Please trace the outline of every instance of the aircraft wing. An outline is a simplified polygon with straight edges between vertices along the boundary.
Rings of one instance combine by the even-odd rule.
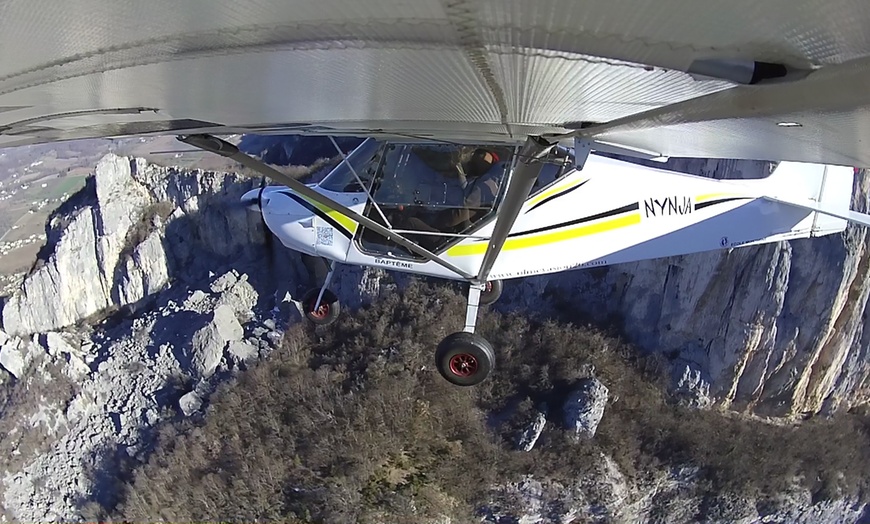
[[[822,67],[800,81],[777,85],[741,86],[641,113],[587,129],[587,136],[635,148],[654,151],[661,156],[678,156],[772,160],[788,160],[867,167],[870,132],[870,58],[858,58],[846,63]]]
[[[863,147],[870,119],[870,82],[870,4],[862,0],[732,0],[728,2],[689,0],[528,0],[346,0],[286,1],[164,0],[107,2],[99,0],[13,0],[0,4],[0,147],[80,138],[175,133],[283,133],[403,135],[518,142],[526,135],[570,132],[667,155],[787,160],[870,166],[870,148]],[[687,73],[697,60],[741,60],[770,62],[813,73],[803,79],[772,85],[740,85],[729,79],[700,77]],[[782,122],[798,122],[802,127],[780,127]]]

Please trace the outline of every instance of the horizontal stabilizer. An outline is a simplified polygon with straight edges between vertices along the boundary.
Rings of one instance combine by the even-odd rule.
[[[843,209],[818,202],[810,200],[803,201],[779,198],[781,197],[764,196],[765,199],[771,201],[815,212],[856,223],[870,227],[870,215],[861,213],[847,209]]]

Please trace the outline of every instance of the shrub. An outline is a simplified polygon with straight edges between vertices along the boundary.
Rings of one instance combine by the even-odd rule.
[[[151,232],[153,232],[159,224],[164,222],[174,210],[172,202],[160,201],[150,205],[144,209],[137,223],[131,227],[127,234],[121,251],[120,258],[122,260],[133,252],[137,246],[145,240]]]
[[[808,422],[799,426],[772,426],[708,412],[687,411],[671,404],[662,387],[661,366],[655,357],[640,358],[627,344],[595,328],[554,322],[535,323],[521,316],[482,312],[478,330],[497,347],[498,366],[490,380],[474,388],[457,388],[445,382],[433,368],[432,353],[436,342],[463,324],[464,300],[452,287],[417,283],[401,294],[390,295],[326,328],[292,327],[285,335],[283,348],[217,389],[204,420],[163,427],[154,453],[122,490],[122,502],[113,513],[120,520],[294,520],[300,522],[422,522],[445,515],[462,522],[472,519],[474,508],[489,497],[491,487],[529,473],[571,483],[599,475],[600,453],[611,455],[628,477],[641,480],[666,465],[687,463],[701,468],[706,490],[764,494],[780,490],[796,475],[802,475],[821,498],[868,488],[862,473],[870,470],[870,440],[867,421],[854,416]],[[612,399],[593,441],[575,443],[557,423],[563,397],[592,368],[610,390]],[[540,404],[548,403],[551,423],[532,453],[512,451],[516,432]]]

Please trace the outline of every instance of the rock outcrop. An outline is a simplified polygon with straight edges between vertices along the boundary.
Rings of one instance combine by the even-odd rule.
[[[696,365],[688,363],[681,367],[677,365],[673,366],[674,374],[673,372],[674,395],[678,398],[678,402],[682,405],[693,408],[702,409],[708,408],[713,404],[709,394],[710,384],[703,376],[701,371]]]
[[[543,404],[536,412],[533,419],[517,437],[516,445],[517,449],[527,452],[533,450],[546,425],[547,418],[546,414],[547,410],[547,406]]]
[[[3,307],[3,327],[9,334],[22,336],[67,327],[108,308],[133,305],[169,285],[181,266],[187,276],[193,269],[211,266],[213,261],[204,262],[203,258],[218,256],[217,261],[251,252],[251,244],[262,245],[264,236],[258,219],[240,207],[222,206],[218,209],[203,204],[213,198],[228,200],[229,193],[239,194],[253,183],[227,174],[200,172],[183,173],[108,154],[99,163],[91,183],[57,211],[51,221],[47,244],[35,269]]]
[[[579,381],[575,388],[567,397],[563,406],[563,421],[566,427],[573,431],[574,438],[578,440],[585,439],[591,439],[595,435],[598,425],[603,417],[609,394],[607,387],[595,378],[586,378]]]
[[[732,523],[785,522],[796,524],[834,524],[862,521],[865,505],[852,497],[835,500],[814,501],[809,490],[796,487],[773,498],[758,499],[724,493],[711,497],[701,484],[697,470],[690,467],[675,467],[653,473],[642,481],[630,481],[610,457],[602,455],[595,463],[596,474],[570,482],[559,482],[528,475],[519,481],[500,486],[495,492],[492,505],[481,508],[484,522],[498,523],[505,522],[539,523],[572,522],[623,522],[627,523],[688,522]]]

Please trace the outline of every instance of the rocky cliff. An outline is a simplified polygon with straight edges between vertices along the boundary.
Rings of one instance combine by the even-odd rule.
[[[117,476],[147,454],[157,428],[177,417],[196,416],[204,409],[213,386],[277,346],[287,322],[300,318],[292,300],[308,285],[308,272],[297,255],[271,243],[258,216],[237,205],[239,196],[259,182],[228,174],[159,167],[109,154],[100,162],[86,187],[53,213],[47,228],[47,240],[32,271],[4,305],[0,347],[0,378],[5,396],[0,399],[0,447],[5,457],[1,496],[4,520],[68,520],[86,514],[89,502],[112,506]],[[378,289],[378,272],[344,271],[336,277],[336,287],[356,305]]]
[[[196,173],[184,176],[137,161],[111,155],[102,160],[88,186],[53,215],[48,234],[49,239],[34,270],[3,307],[3,329],[11,335],[24,335],[66,327],[107,308],[131,305],[168,286],[182,266],[186,279],[195,276],[196,269],[203,270],[215,255],[225,259],[249,256],[251,240],[262,242],[262,228],[241,209],[229,209],[220,215],[208,216],[207,200],[223,196],[227,188],[238,186],[237,191],[252,184],[218,174]],[[215,234],[214,228],[224,228],[226,234]]]

